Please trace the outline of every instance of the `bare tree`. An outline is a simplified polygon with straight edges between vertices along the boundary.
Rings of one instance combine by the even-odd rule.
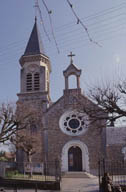
[[[32,121],[35,117],[36,111],[30,107],[24,105],[20,105],[20,107],[16,108],[14,105],[10,104],[1,104],[0,109],[0,143],[3,143],[7,141],[11,138],[12,135],[16,134],[17,131],[22,129],[26,129],[28,126],[31,120],[32,118]]]
[[[87,110],[88,113],[95,119],[105,119],[109,124],[113,126],[115,121],[121,118],[126,118],[126,81],[122,81],[122,82],[115,85],[108,85],[100,87],[95,87],[89,90],[89,94],[88,95],[90,99],[94,102],[97,107],[93,112],[92,114],[90,110]],[[98,116],[97,113],[100,109],[103,113],[103,115],[102,116]]]
[[[13,106],[9,104],[1,104],[0,109],[0,143],[3,143],[10,139],[11,135],[13,135],[15,133],[19,126],[19,119],[18,121],[15,114],[15,110]]]
[[[32,156],[38,151],[40,144],[40,137],[35,134],[34,135],[29,132],[31,131],[22,131],[24,130],[20,131],[15,135],[17,136],[13,136],[11,139],[11,141],[14,146],[16,150],[22,150],[26,155],[26,159],[28,163],[31,163],[32,161]]]

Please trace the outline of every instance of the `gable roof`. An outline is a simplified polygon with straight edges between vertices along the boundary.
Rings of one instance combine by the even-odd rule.
[[[59,98],[56,102],[52,103],[52,105],[47,109],[46,114],[48,114],[52,111],[54,111],[60,107],[61,110],[61,108],[68,109],[73,107],[71,106],[75,107],[75,104],[79,104],[77,103],[81,104],[81,106],[82,108],[84,104],[88,102],[90,102],[91,105],[95,105],[96,104],[92,103],[92,101],[88,99],[85,95],[81,94],[80,95],[76,94],[78,95],[73,95],[71,91],[71,95],[70,93],[68,97],[68,95],[66,96],[65,94]],[[67,101],[68,100],[66,104],[63,103],[65,102],[64,99],[65,101],[67,97]],[[69,99],[72,100],[72,104],[71,101],[69,101]],[[62,104],[60,103],[63,102]]]
[[[63,71],[63,74],[66,76],[68,76],[72,74],[75,74],[78,75],[76,74],[80,75],[81,74],[81,70],[79,70],[72,62],[67,68],[67,69]]]
[[[35,17],[35,23],[33,27],[33,29],[28,42],[24,53],[24,56],[33,55],[40,54],[44,54],[44,49],[42,43],[42,42],[38,28],[37,24],[37,20]]]

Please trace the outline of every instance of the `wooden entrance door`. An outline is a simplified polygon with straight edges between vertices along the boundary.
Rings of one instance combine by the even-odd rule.
[[[82,153],[81,149],[77,146],[72,146],[68,151],[68,171],[82,171]]]

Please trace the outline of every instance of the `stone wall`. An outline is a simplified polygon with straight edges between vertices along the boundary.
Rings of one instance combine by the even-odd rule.
[[[82,108],[79,107],[82,106],[86,99],[82,96],[78,95],[81,99],[79,105],[76,104],[77,100],[73,100],[76,102],[72,104],[71,103],[69,104],[68,100],[69,99],[64,96],[59,99],[59,101],[52,106],[47,113],[45,117],[47,119],[48,135],[48,159],[54,160],[58,158],[61,162],[61,158],[62,150],[63,148],[66,143],[73,140],[73,141],[77,140],[82,142],[87,146],[89,155],[89,166],[92,171],[93,169],[95,173],[98,166],[98,163],[97,163],[100,157],[103,156],[102,152],[103,154],[102,138],[100,130],[99,132],[100,125],[95,122],[94,123],[89,125],[88,131],[81,135],[77,136],[70,136],[62,132],[59,126],[59,120],[62,115],[63,114],[68,110],[76,110],[74,109],[81,110],[82,112]],[[77,99],[77,95],[76,93],[76,97]]]

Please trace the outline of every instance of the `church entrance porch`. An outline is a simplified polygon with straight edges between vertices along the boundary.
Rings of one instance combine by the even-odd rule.
[[[77,146],[72,146],[68,151],[68,171],[82,171],[82,153],[81,149]]]
[[[67,171],[72,172],[70,171],[75,172],[84,171],[89,172],[89,158],[88,149],[87,147],[82,141],[78,140],[74,140],[67,142],[62,149],[61,160],[61,171],[64,172],[69,172]]]

